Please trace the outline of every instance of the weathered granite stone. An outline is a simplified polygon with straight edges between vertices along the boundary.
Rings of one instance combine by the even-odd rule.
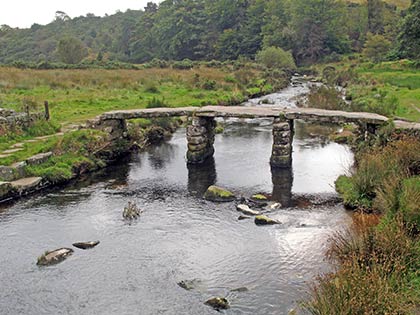
[[[208,188],[203,197],[207,200],[217,202],[230,202],[236,199],[235,195],[231,192],[223,188],[216,186],[213,185]]]
[[[63,261],[69,256],[73,253],[73,250],[69,248],[62,248],[51,251],[46,252],[37,259],[37,265],[42,266],[46,266],[53,265],[59,263]]]
[[[26,160],[26,163],[29,165],[38,165],[46,162],[53,154],[52,152],[49,152],[45,153],[41,153],[31,157]]]
[[[252,210],[249,206],[244,204],[237,205],[236,209],[246,215],[250,215],[254,216],[256,215],[260,215],[260,212],[258,211]]]
[[[24,194],[29,193],[38,189],[42,181],[42,177],[32,177],[28,178],[25,178],[21,179],[11,182],[12,188],[16,190],[19,194]]]
[[[7,166],[0,166],[0,180],[7,181],[13,181],[15,178],[16,177],[14,168]]]
[[[283,168],[291,166],[292,158],[293,127],[293,121],[288,121],[284,122],[283,118],[278,118],[274,120],[273,129],[273,142],[272,155],[270,161],[271,167],[276,167]]]
[[[12,169],[13,167],[15,174],[15,178],[13,179],[18,179],[26,177],[26,169],[27,163],[25,162],[17,162],[13,164],[12,165]]]
[[[216,297],[208,300],[203,304],[205,304],[212,307],[213,309],[218,310],[225,310],[230,308],[228,300],[225,298],[220,297]]]
[[[82,249],[84,250],[93,248],[97,246],[100,242],[101,241],[90,241],[88,242],[81,242],[73,243],[72,245],[77,248]]]
[[[192,117],[190,124],[187,128],[187,138],[188,146],[187,159],[188,163],[193,164],[203,163],[206,159],[210,157],[214,154],[214,150],[213,146],[215,138],[214,133],[215,122],[213,118],[208,118]]]
[[[255,224],[258,225],[273,225],[280,224],[280,222],[276,220],[274,220],[264,215],[260,215],[255,217]]]
[[[0,198],[3,198],[9,195],[13,190],[13,188],[10,182],[0,182]]]

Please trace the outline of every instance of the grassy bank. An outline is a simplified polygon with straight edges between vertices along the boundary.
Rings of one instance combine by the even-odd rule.
[[[365,111],[374,112],[396,118],[402,118],[413,121],[420,121],[420,73],[417,63],[405,60],[394,62],[385,62],[376,64],[368,62],[361,62],[358,60],[345,60],[347,61],[332,64],[320,65],[316,66],[316,70],[323,76],[324,81],[329,83],[331,86],[313,90],[310,106],[315,107],[326,107],[330,109],[337,109],[355,111]],[[334,85],[339,85],[346,88],[345,97],[350,103],[343,100],[342,95],[334,89]]]
[[[31,111],[42,111],[44,100],[49,102],[51,122],[39,122],[30,126],[14,128],[0,135],[0,154],[5,150],[13,148],[14,144],[19,144],[20,151],[0,157],[0,165],[10,165],[38,153],[57,150],[57,143],[63,137],[59,135],[46,139],[29,140],[37,136],[52,135],[58,132],[61,126],[68,126],[81,123],[107,111],[122,109],[216,105],[230,105],[239,103],[254,95],[265,94],[288,85],[288,75],[280,71],[272,73],[253,64],[239,66],[227,65],[212,67],[203,65],[185,70],[170,68],[143,68],[135,70],[118,69],[114,70],[96,69],[57,69],[43,70],[0,67],[0,107],[22,111],[28,104]],[[151,121],[142,121],[143,127],[150,127]]]
[[[359,210],[354,216],[354,226],[347,232],[335,234],[331,239],[328,256],[336,265],[336,272],[320,277],[312,289],[311,300],[304,305],[311,314],[418,314],[420,302],[420,139],[407,137],[390,143],[383,148],[375,148],[357,157],[357,170],[350,176],[342,176],[336,183],[337,189],[342,195],[347,205]]]
[[[58,123],[75,123],[82,122],[99,114],[110,110],[123,109],[144,108],[155,99],[162,100],[169,107],[214,105],[221,104],[227,105],[241,102],[251,95],[261,93],[267,93],[287,84],[287,78],[274,78],[260,70],[250,67],[246,67],[235,70],[231,67],[215,68],[202,66],[189,70],[166,69],[116,70],[88,69],[84,70],[39,70],[8,68],[0,68],[0,93],[1,107],[16,109],[20,109],[25,100],[29,99],[37,104],[42,104],[47,99],[50,104],[51,115]]]

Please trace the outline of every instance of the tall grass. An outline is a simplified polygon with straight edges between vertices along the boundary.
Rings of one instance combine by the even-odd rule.
[[[357,208],[367,211],[374,211],[379,215],[356,213],[353,217],[353,227],[347,231],[334,234],[330,239],[330,246],[327,255],[330,260],[336,263],[336,272],[321,276],[311,288],[311,299],[303,305],[312,314],[320,315],[339,314],[369,314],[374,315],[413,314],[420,309],[420,167],[420,138],[403,138],[382,148],[376,148],[357,157],[358,167],[351,177],[341,177],[337,182],[338,191],[343,195],[346,202]]]

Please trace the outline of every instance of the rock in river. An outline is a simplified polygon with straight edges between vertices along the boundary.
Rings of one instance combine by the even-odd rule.
[[[219,202],[230,202],[236,199],[234,194],[231,192],[222,188],[215,186],[210,186],[205,193],[204,196],[205,199],[210,201]]]
[[[88,249],[90,249],[96,246],[101,242],[99,241],[91,241],[89,242],[81,242],[73,243],[72,245],[77,248],[85,250]]]
[[[280,222],[276,220],[274,220],[264,215],[260,215],[255,217],[255,224],[258,225],[269,225],[280,224]]]
[[[205,304],[210,306],[216,310],[223,310],[228,309],[230,308],[228,300],[226,298],[216,297],[208,300],[203,304]]]
[[[256,194],[252,196],[251,199],[251,200],[259,202],[266,202],[268,201],[267,197],[261,194]]]
[[[52,251],[48,251],[43,254],[42,256],[38,257],[37,264],[37,265],[42,266],[47,266],[59,263],[66,259],[69,256],[73,253],[73,250],[69,248],[61,248]]]
[[[241,212],[246,215],[260,215],[260,212],[258,211],[252,210],[248,205],[242,204],[240,204],[236,206],[237,210]]]
[[[133,220],[138,218],[142,212],[136,204],[132,202],[128,202],[128,205],[124,208],[123,215],[124,218],[129,220]]]

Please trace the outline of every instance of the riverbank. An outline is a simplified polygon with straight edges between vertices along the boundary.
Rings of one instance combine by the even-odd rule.
[[[420,123],[420,73],[417,62],[405,60],[390,62],[373,63],[359,60],[357,56],[353,56],[340,62],[315,65],[313,70],[318,72],[326,86],[314,87],[309,95],[308,106],[313,107],[319,107],[329,109],[336,109],[352,111],[365,111],[378,113],[397,120],[406,120]]]
[[[328,256],[336,265],[336,272],[319,277],[311,292],[311,300],[304,305],[311,314],[417,314],[420,306],[420,182],[420,142],[419,137],[400,136],[382,147],[371,148],[357,155],[357,170],[350,176],[341,176],[336,183],[337,189],[343,197],[345,205],[357,211],[353,217],[353,228],[346,232],[338,232],[331,237]]]
[[[119,156],[127,153],[132,144],[141,148],[149,143],[153,143],[164,134],[173,131],[173,121],[163,119],[145,120],[138,120],[131,123],[130,143],[119,142],[111,144],[105,134],[85,128],[84,123],[89,119],[110,110],[140,108],[193,106],[201,106],[209,104],[231,105],[238,104],[251,97],[263,95],[287,86],[289,81],[289,74],[273,77],[270,71],[263,71],[257,64],[248,64],[239,66],[227,65],[218,67],[198,66],[188,70],[170,69],[107,70],[99,69],[69,70],[62,69],[44,70],[21,69],[1,67],[0,97],[2,107],[19,111],[38,112],[44,101],[48,100],[49,121],[41,120],[30,124],[16,125],[0,131],[0,176],[3,200],[18,197],[49,186],[59,184],[78,177],[82,173],[93,171],[102,168]],[[65,151],[64,146],[72,147],[72,152]]]

